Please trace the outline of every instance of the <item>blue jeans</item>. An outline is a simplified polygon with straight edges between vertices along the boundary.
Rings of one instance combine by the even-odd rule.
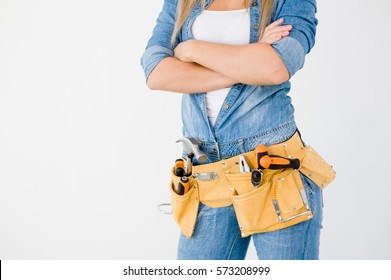
[[[306,190],[310,205],[313,212],[313,218],[290,227],[275,231],[255,234],[242,239],[233,206],[229,206],[220,208],[212,208],[200,203],[195,231],[192,237],[188,239],[181,233],[179,242],[177,259],[205,260],[209,259],[226,260],[240,260],[245,259],[250,239],[253,238],[254,245],[259,259],[266,260],[306,260],[319,258],[319,250],[320,232],[322,227],[323,205],[322,189],[317,186],[309,179],[302,175],[303,183]]]

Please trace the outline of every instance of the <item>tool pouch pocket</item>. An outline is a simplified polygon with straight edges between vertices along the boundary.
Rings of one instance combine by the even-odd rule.
[[[250,192],[254,190],[254,187],[251,182],[251,172],[246,172],[248,173],[236,173],[226,174],[227,178],[231,184],[231,186],[234,188],[230,190],[233,191],[238,195],[245,194]]]
[[[300,174],[297,170],[288,169],[280,171],[274,172],[264,174],[263,183],[256,189],[252,188],[249,192],[239,194],[236,190],[239,185],[241,190],[245,184],[249,189],[251,185],[251,174],[227,174],[234,188],[232,195],[233,204],[238,221],[243,237],[256,233],[278,230],[301,222],[312,218],[312,213],[309,206],[307,196],[301,179]]]
[[[198,212],[199,203],[199,199],[197,181],[193,178],[189,178],[190,180],[189,184],[190,184],[189,190],[183,195],[178,195],[175,191],[173,187],[177,185],[180,181],[180,177],[174,175],[173,170],[171,172],[170,192],[171,196],[172,212],[175,222],[179,225],[180,229],[185,236],[189,238],[191,237],[194,231]]]
[[[303,154],[302,158],[300,170],[304,175],[310,179],[317,185],[323,189],[335,179],[336,173],[331,165],[326,162],[311,146],[307,146],[302,149]]]

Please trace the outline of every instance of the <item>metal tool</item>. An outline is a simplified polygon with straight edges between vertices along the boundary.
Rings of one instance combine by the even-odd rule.
[[[245,159],[245,157],[241,155],[239,161],[240,174],[241,173],[246,173],[250,172],[250,168],[248,164]]]
[[[261,184],[263,178],[263,174],[261,170],[262,169],[253,169],[251,172],[251,181],[254,187],[254,188],[258,188]]]
[[[158,211],[162,214],[169,215],[173,214],[172,213],[172,204],[170,203],[162,203],[157,206]],[[169,210],[164,209],[167,208],[170,207]]]
[[[208,156],[203,152],[199,149],[197,141],[193,138],[186,138],[186,137],[178,140],[175,142],[182,142],[184,150],[187,155],[186,165],[185,168],[184,173],[186,176],[190,176],[192,172],[192,162],[194,156],[198,162],[202,162],[207,160]]]
[[[275,211],[277,215],[277,221],[282,222],[287,222],[301,216],[307,215],[307,218],[310,219],[312,218],[312,211],[308,208],[307,208],[308,210],[297,214],[286,218],[283,218],[282,215],[280,208],[278,204],[277,200],[273,199],[272,202]]]
[[[278,219],[281,223],[282,219],[281,212],[279,208],[278,204],[276,200],[272,200],[272,203],[274,207],[276,213],[278,217]]]
[[[261,155],[261,157],[265,155],[265,151],[267,155],[266,148],[264,150],[259,149],[259,144],[254,151],[257,158],[257,168],[254,168],[251,172],[251,181],[254,187],[254,188],[258,188],[261,184],[262,183],[263,175],[262,169],[258,159],[258,156]]]
[[[200,181],[211,181],[216,179],[219,178],[218,173],[219,172],[213,171],[212,172],[198,173],[194,173],[193,177]]]

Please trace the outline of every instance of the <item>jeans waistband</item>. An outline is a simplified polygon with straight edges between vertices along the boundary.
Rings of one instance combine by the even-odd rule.
[[[207,154],[208,160],[204,162],[200,163],[194,160],[194,165],[210,163],[236,156],[237,155],[249,152],[255,149],[258,144],[262,144],[268,146],[283,142],[289,139],[297,130],[296,123],[293,121],[275,128],[253,136],[241,138],[235,141],[220,143],[199,142],[199,146],[202,151]]]

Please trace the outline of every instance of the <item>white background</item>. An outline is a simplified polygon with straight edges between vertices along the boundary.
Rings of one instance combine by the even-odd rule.
[[[179,232],[171,217],[160,214],[156,209],[157,204],[169,201],[168,184],[170,167],[181,154],[182,147],[174,141],[181,136],[180,94],[147,90],[139,61],[164,0],[133,1],[73,0],[62,1],[36,0],[0,0],[0,259],[175,259]],[[390,177],[391,157],[389,66],[391,61],[388,20],[391,3],[385,0],[368,1],[360,0],[318,1],[318,30],[316,46],[307,57],[305,67],[293,77],[291,94],[296,111],[296,120],[306,142],[314,146],[337,170],[337,178],[324,192],[325,213],[321,241],[321,259],[391,259],[391,229],[389,216],[391,191]],[[254,248],[250,247],[247,259],[256,259]]]

